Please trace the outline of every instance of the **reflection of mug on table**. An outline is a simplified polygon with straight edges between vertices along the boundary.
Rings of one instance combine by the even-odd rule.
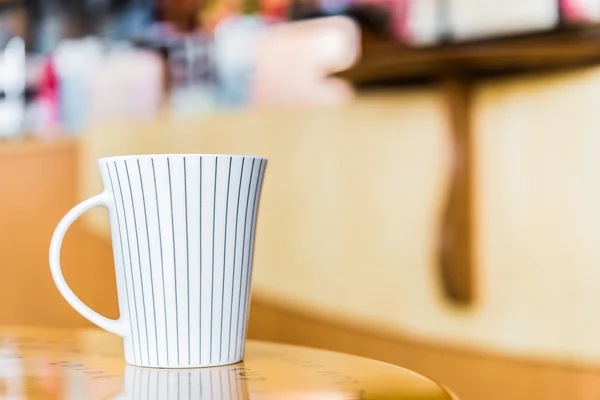
[[[136,367],[128,365],[125,371],[124,393],[112,400],[135,400],[139,399],[150,400],[169,400],[173,399],[182,400],[208,400],[212,399],[227,400],[248,400],[249,396],[245,380],[240,377],[239,370],[244,368],[234,366],[196,369],[178,369],[174,370],[164,369],[152,369]]]
[[[0,398],[5,399],[17,399],[25,397],[25,388],[22,361],[17,350],[9,347],[0,347]]]
[[[266,160],[258,157],[214,155],[181,155],[171,154],[112,157],[101,159],[99,163],[105,188],[104,192],[77,205],[60,222],[52,239],[50,250],[51,271],[58,288],[69,304],[93,323],[124,338],[125,360],[131,365],[168,368],[218,366],[240,362],[244,353],[249,301],[254,238],[259,200]],[[120,317],[117,321],[105,318],[84,305],[68,287],[60,268],[60,249],[64,235],[71,224],[84,212],[96,206],[105,206],[109,212],[115,261]]]

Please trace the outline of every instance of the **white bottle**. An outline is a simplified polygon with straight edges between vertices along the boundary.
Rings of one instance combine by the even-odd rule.
[[[25,112],[25,67],[26,63],[25,48],[25,44],[22,38],[18,37],[14,37],[9,41],[4,50],[0,55],[0,91],[3,91],[5,95],[4,99],[0,100],[0,138],[12,138],[18,136],[21,131]]]

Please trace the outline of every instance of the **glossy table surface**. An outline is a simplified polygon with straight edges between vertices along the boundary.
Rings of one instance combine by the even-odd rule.
[[[0,329],[0,398],[15,399],[229,399],[323,399],[394,399],[445,400],[453,399],[452,395],[434,382],[413,372],[393,365],[345,354],[295,346],[255,341],[248,341],[244,363],[215,368],[168,370],[133,367],[124,363],[120,338],[96,329],[66,330],[6,327]]]

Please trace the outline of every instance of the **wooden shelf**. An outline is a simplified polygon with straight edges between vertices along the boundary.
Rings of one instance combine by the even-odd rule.
[[[592,64],[600,61],[600,26],[584,28],[565,28],[549,32],[442,45],[424,48],[411,48],[392,41],[384,41],[366,38],[363,44],[363,55],[361,60],[349,70],[338,73],[337,75],[357,85],[377,84],[409,81],[417,79],[434,79],[452,72],[472,77],[485,76],[515,72],[548,70]]]

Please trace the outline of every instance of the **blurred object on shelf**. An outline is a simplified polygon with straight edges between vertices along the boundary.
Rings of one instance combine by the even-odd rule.
[[[138,33],[150,26],[153,21],[153,9],[149,3],[153,3],[153,1],[144,1],[114,2],[111,3],[117,3],[117,6],[113,6],[111,11],[106,19],[107,19],[101,30],[102,36],[112,41],[128,40]],[[119,6],[118,3],[124,3]]]
[[[163,62],[155,52],[135,48],[128,42],[104,42],[92,36],[81,39],[62,40],[54,55],[58,78],[60,113],[60,120],[65,132],[73,135],[78,133],[94,121],[129,118],[136,119],[154,116],[162,104],[164,93],[164,75]]]
[[[399,3],[396,7],[396,15],[393,21],[393,30],[397,38],[401,41],[409,45],[421,46],[439,44],[446,35],[446,25],[443,16],[443,0],[407,0],[405,1],[396,1]],[[404,4],[403,8],[399,4]]]
[[[160,56],[164,63],[164,75],[161,81],[169,103],[175,114],[204,113],[213,110],[217,107],[217,92],[214,59],[214,41],[210,36],[200,31],[184,32],[171,23],[165,22],[153,24],[143,31],[133,37],[133,43],[137,48],[149,50]]]
[[[167,22],[155,22],[147,27],[147,28],[138,32],[132,36],[131,41],[134,46],[142,48],[149,49],[156,51],[167,57],[170,48],[178,45],[184,39],[184,33],[171,23]]]
[[[42,66],[39,72],[39,78],[37,88],[37,92],[33,101],[29,104],[26,130],[41,138],[48,139],[56,137],[60,130],[60,106],[58,78],[55,64],[52,57],[45,57],[41,62]]]
[[[318,3],[321,10],[326,13],[330,14],[334,14],[342,12],[348,8],[352,2],[352,0],[319,0]]]
[[[328,105],[345,103],[353,97],[353,91],[351,85],[341,79],[329,77],[329,74],[349,68],[357,59],[360,53],[360,32],[358,26],[350,18],[337,16],[283,24],[269,27],[259,42],[252,88],[253,102],[259,105],[300,105],[305,104]]]
[[[386,39],[390,40],[395,38],[394,27],[394,17],[402,16],[398,10],[404,9],[403,5],[405,0],[353,0],[349,2],[342,0],[335,0],[326,2],[318,2],[314,0],[296,0],[289,5],[288,18],[293,21],[321,18],[333,16],[345,16],[355,21],[361,28],[362,34],[382,39]]]
[[[211,112],[216,108],[217,94],[213,61],[213,42],[207,37],[200,34],[191,34],[184,37],[179,45],[172,48],[168,58],[170,106],[176,114],[193,114]]]
[[[27,16],[24,2],[19,0],[12,0],[10,1],[4,0],[0,2],[0,43],[4,43],[12,36],[26,37]]]
[[[29,0],[27,3],[28,27],[28,44],[27,42],[28,51],[40,54],[47,54],[54,51],[59,42],[69,36],[72,27],[69,21],[68,10],[64,10],[59,1],[37,0]]]
[[[264,22],[280,22],[286,19],[286,0],[272,0],[268,5],[270,9],[265,13],[264,5],[261,0],[212,0],[205,3],[204,7],[200,8],[198,14],[198,22],[203,29],[209,32],[213,32],[221,25],[227,21],[235,20],[240,17],[255,17]]]
[[[561,15],[566,24],[577,24],[596,23],[600,22],[600,0],[560,0],[560,7]]]
[[[201,22],[201,25],[206,31],[213,32],[219,24],[225,20],[238,16],[242,14],[241,7],[241,3],[243,0],[215,0],[209,2],[199,13],[199,18]]]
[[[563,26],[600,23],[600,0],[532,0],[520,3],[514,3],[497,0],[365,0],[301,0],[290,3],[289,18],[293,20],[315,18],[334,15],[344,15],[355,19],[366,34],[377,34],[383,39],[393,39],[405,45],[414,47],[437,45],[450,42],[459,42],[524,35],[557,30]]]
[[[261,14],[267,23],[276,23],[281,22],[287,19],[288,9],[288,0],[261,0],[260,7],[261,5]]]
[[[36,53],[45,54],[52,53],[63,40],[80,38],[97,35],[111,41],[129,40],[131,36],[147,27],[153,20],[153,14],[154,8],[150,1],[122,0],[70,0],[27,0],[26,4],[28,19],[28,46],[29,50]]]
[[[252,75],[254,74],[257,60],[257,47],[259,39],[266,29],[265,23],[257,16],[244,15],[223,20],[217,25],[214,35],[214,58],[219,96],[219,106],[226,108],[239,108],[247,105],[251,99],[251,93]]]
[[[82,130],[87,125],[89,114],[89,83],[100,65],[103,55],[102,43],[97,39],[89,37],[88,38],[63,40],[57,48],[54,55],[56,62],[59,84],[60,111],[62,124],[68,133],[74,134]]]
[[[224,0],[211,0],[207,1],[197,0],[182,0],[176,1],[160,0],[158,1],[153,1],[154,5],[154,22],[167,22],[173,25],[179,30],[188,32],[200,26],[204,26],[204,22],[202,17],[203,11],[213,3],[220,3]]]
[[[453,41],[459,41],[502,36],[549,30],[557,26],[559,22],[559,12],[556,0],[531,0],[515,2],[510,2],[495,0],[441,0],[446,2],[445,9],[447,13],[450,34]]]
[[[129,93],[145,93],[143,85],[121,85],[116,91],[125,87],[136,90],[110,100],[108,85],[99,89],[96,110],[90,111],[89,81],[106,61],[106,74],[129,76],[136,79],[135,69],[147,62],[147,69],[138,74],[152,80],[150,93],[132,114],[134,118],[150,114],[164,100],[176,115],[212,112],[217,109],[244,108],[254,103],[262,105],[340,104],[352,98],[353,90],[347,82],[327,76],[348,68],[369,64],[369,69],[385,69],[384,74],[426,77],[454,68],[512,69],[518,63],[552,64],[558,57],[578,59],[581,46],[573,46],[571,58],[560,37],[581,30],[595,29],[594,21],[600,19],[600,0],[534,0],[517,5],[496,0],[308,0],[144,1],[77,0],[71,8],[64,0],[28,0],[27,5],[31,55],[50,55],[56,62],[61,122],[67,132],[76,133],[88,124],[91,111],[99,116],[125,118],[129,105],[117,110],[116,104],[129,98]],[[161,56],[163,67],[149,56],[120,70],[115,60],[104,59],[117,47],[150,49]],[[37,95],[37,87],[28,88],[28,93],[35,98],[31,113],[43,124],[54,125],[47,95]],[[531,43],[538,35],[556,35],[546,37],[543,48]],[[499,45],[510,39],[510,50]]]
[[[17,136],[22,132],[23,122],[25,114],[25,44],[23,39],[19,37],[12,37],[0,53],[0,138],[12,138]]]
[[[355,0],[349,10],[348,15],[356,19],[364,27],[372,26],[383,33],[409,46],[421,46],[437,44],[443,39],[446,27],[445,13],[445,0]]]
[[[86,123],[90,124],[101,121],[105,122],[119,120],[140,120],[154,117],[162,106],[164,99],[164,67],[161,58],[154,52],[132,48],[124,48],[111,50],[93,69],[93,73],[88,76],[88,103],[89,111]]]

